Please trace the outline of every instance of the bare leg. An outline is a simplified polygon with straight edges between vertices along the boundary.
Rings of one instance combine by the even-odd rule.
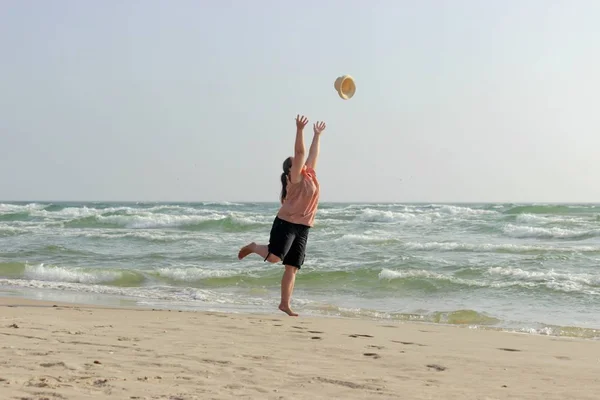
[[[285,269],[281,282],[281,301],[278,309],[284,312],[290,316],[298,316],[298,314],[293,312],[290,305],[291,296],[293,292],[294,287],[297,268],[292,266],[287,266],[286,264]]]
[[[272,254],[268,254],[268,245],[260,245],[253,242],[241,248],[238,254],[238,258],[241,260],[250,254],[254,253],[258,255],[263,259],[267,258],[267,262],[275,263],[280,262],[280,258]]]

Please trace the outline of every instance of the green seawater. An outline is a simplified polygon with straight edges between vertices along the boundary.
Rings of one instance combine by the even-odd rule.
[[[543,334],[596,338],[600,328],[600,206],[592,204],[335,204],[325,203],[320,206],[315,227],[311,229],[306,262],[297,277],[293,303],[295,310],[307,314],[463,325],[485,329],[504,329]],[[282,266],[265,263],[256,255],[237,261],[237,249],[251,241],[266,243],[278,203],[81,203],[1,202],[0,207],[0,294],[83,302],[125,302],[148,307],[253,312],[272,312],[278,303]]]

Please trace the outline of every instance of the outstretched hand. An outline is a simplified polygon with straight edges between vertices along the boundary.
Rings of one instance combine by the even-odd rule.
[[[313,124],[313,130],[315,135],[319,135],[320,134],[325,130],[326,126],[325,122],[321,122],[323,121],[319,122],[315,123],[317,124]]]
[[[308,119],[304,116],[299,116],[298,114],[295,120],[296,120],[296,126],[298,130],[303,130],[306,125],[307,125],[308,121]]]

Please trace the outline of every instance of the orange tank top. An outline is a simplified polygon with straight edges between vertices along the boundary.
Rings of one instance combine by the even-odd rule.
[[[320,192],[320,187],[314,169],[304,166],[302,170],[302,178],[300,182],[296,183],[292,183],[288,176],[287,193],[282,205],[277,215],[279,218],[292,223],[300,224],[311,227],[313,226],[318,204]]]

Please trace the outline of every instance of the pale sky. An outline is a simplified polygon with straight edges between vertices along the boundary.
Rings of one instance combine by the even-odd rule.
[[[429,202],[523,201],[528,202],[600,202],[600,1],[532,0],[488,1],[317,0],[297,2],[274,0],[155,1],[1,0],[0,9],[0,200],[277,201],[280,188],[279,177],[283,160],[293,152],[295,114],[304,113],[311,121],[326,120],[317,172],[322,186],[322,201]],[[337,76],[350,73],[357,83],[357,94],[347,102],[338,97],[332,85]],[[312,136],[312,127],[305,134],[307,150]]]

